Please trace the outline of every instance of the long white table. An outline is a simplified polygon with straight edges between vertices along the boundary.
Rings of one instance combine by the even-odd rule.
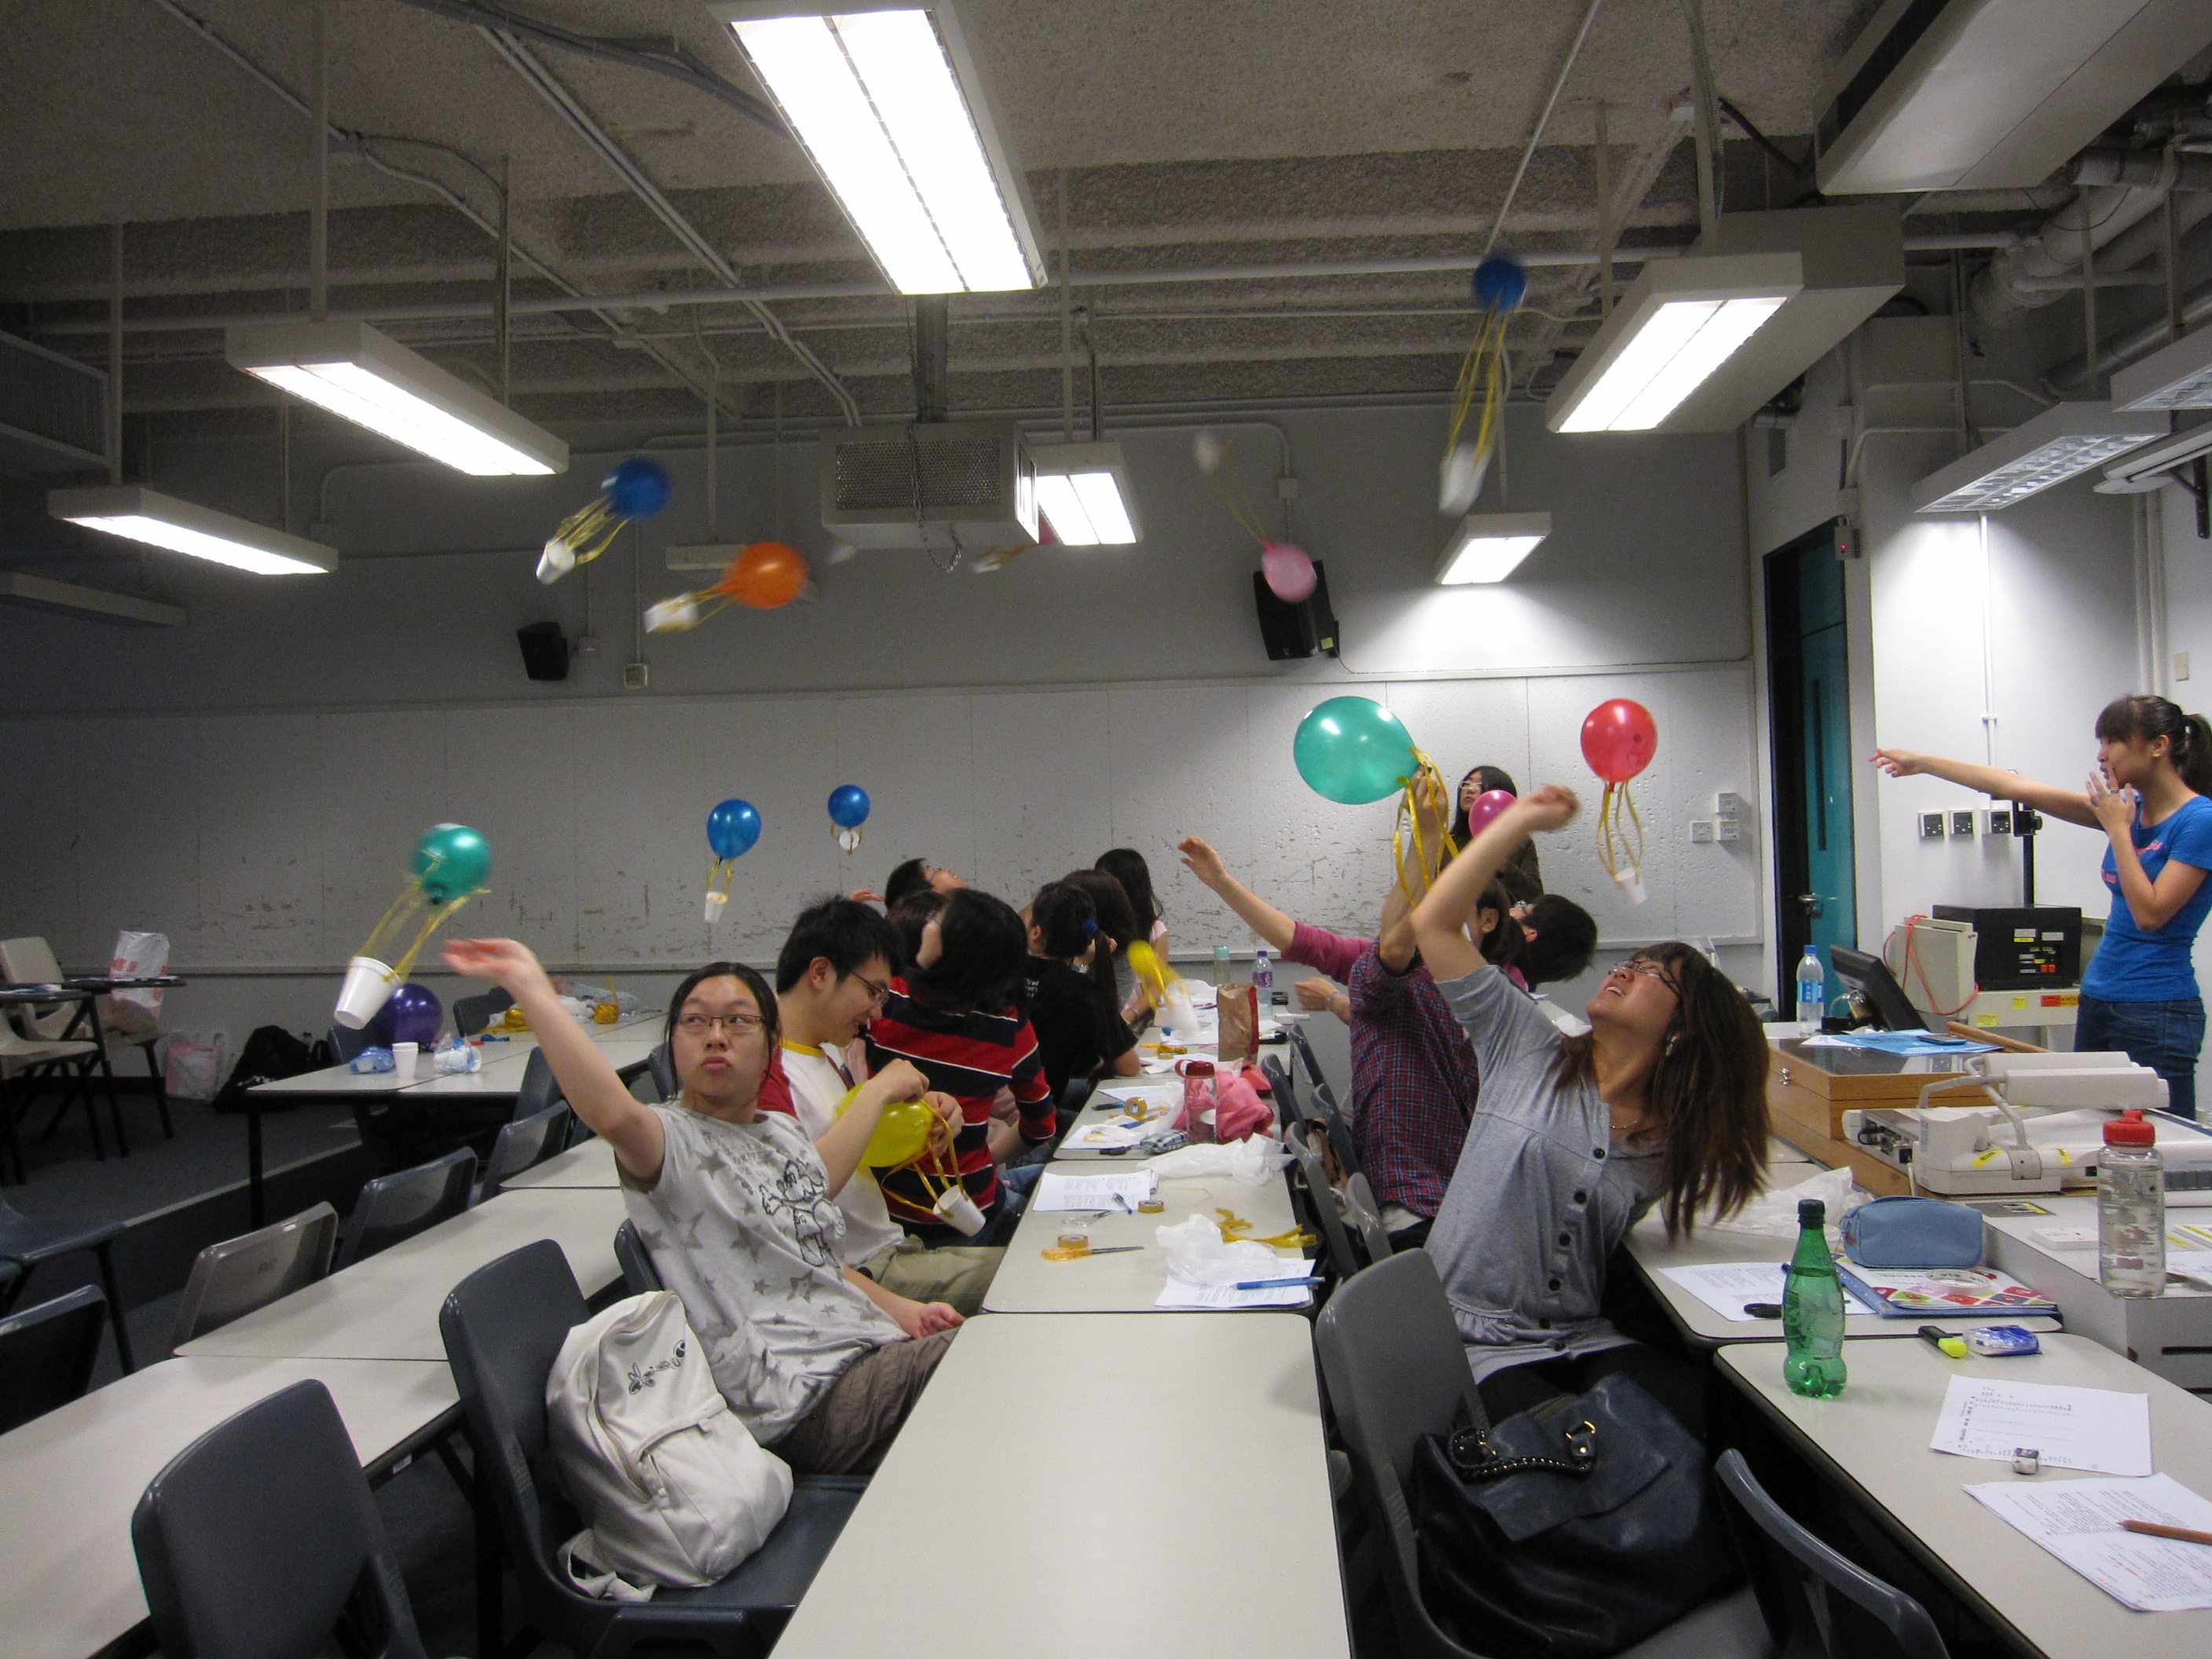
[[[183,1354],[445,1362],[445,1350],[436,1326],[439,1310],[450,1288],[476,1268],[538,1238],[559,1243],[587,1298],[620,1277],[611,1244],[625,1213],[621,1193],[608,1188],[544,1188],[502,1194],[429,1231],[404,1241],[185,1345]]]
[[[1852,1491],[1988,1621],[2049,1659],[2119,1659],[2120,1655],[2212,1656],[2212,1612],[2135,1613],[2056,1559],[1965,1492],[1966,1485],[2028,1480],[2045,1486],[2071,1478],[2065,1470],[2016,1477],[2008,1463],[1962,1458],[1929,1449],[1929,1443],[1950,1376],[1960,1374],[2028,1382],[2102,1389],[2149,1395],[2154,1467],[2200,1494],[2212,1495],[2212,1407],[2083,1337],[2044,1335],[2042,1354],[2021,1358],[1948,1359],[1926,1342],[1846,1340],[1843,1350],[1850,1376],[1843,1394],[1829,1401],[1790,1395],[1781,1378],[1784,1349],[1775,1342],[1725,1346],[1717,1352],[1718,1370],[1781,1426],[1786,1437]]]
[[[964,1325],[778,1643],[777,1659],[836,1659],[895,1652],[908,1659],[1127,1659],[1137,1655],[1348,1659],[1349,1645],[1309,1323],[1295,1314],[979,1317]],[[974,1564],[990,1587],[973,1607],[949,1588]],[[1007,1424],[1018,1423],[1018,1456],[1008,1459]]]
[[[447,1097],[511,1097],[519,1095],[533,1047],[494,1058],[489,1056],[481,1069],[475,1073],[425,1075],[418,1081],[395,1091],[410,1102]],[[597,1048],[625,1080],[646,1066],[658,1040],[653,1037],[593,1033]]]
[[[378,1472],[415,1447],[457,1405],[453,1382],[445,1363],[208,1357],[172,1359],[151,1364],[0,1437],[0,1644],[10,1659],[84,1659],[127,1635],[148,1616],[129,1529],[131,1515],[146,1485],[177,1453],[234,1413],[295,1382],[319,1377],[331,1390],[365,1470]]]
[[[1153,1304],[1166,1283],[1165,1256],[1157,1243],[1157,1229],[1225,1208],[1253,1224],[1248,1236],[1267,1237],[1286,1232],[1297,1224],[1285,1179],[1279,1176],[1256,1189],[1220,1176],[1163,1180],[1158,1190],[1166,1209],[1158,1214],[1044,1212],[1032,1205],[1020,1220],[983,1303],[987,1312],[1012,1314],[1158,1312]],[[1048,1261],[1042,1253],[1066,1232],[1087,1232],[1096,1247],[1138,1244],[1139,1249],[1067,1261]],[[1125,1159],[1058,1163],[1049,1167],[1078,1176],[1143,1167],[1146,1160]],[[1305,1259],[1296,1250],[1278,1249],[1287,1274],[1299,1270]]]
[[[502,1192],[520,1188],[618,1188],[620,1182],[611,1145],[602,1138],[595,1137],[547,1159],[503,1182]]]

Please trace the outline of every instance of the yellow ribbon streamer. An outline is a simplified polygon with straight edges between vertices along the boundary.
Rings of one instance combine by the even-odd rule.
[[[1460,850],[1448,829],[1440,830],[1433,844],[1423,834],[1416,791],[1425,782],[1440,805],[1448,799],[1447,787],[1435,761],[1418,746],[1414,750],[1416,773],[1402,781],[1403,789],[1393,829],[1394,862],[1399,885],[1409,905],[1418,902],[1420,896],[1413,891],[1406,865],[1409,828],[1415,865],[1426,885],[1433,884],[1444,865]]]

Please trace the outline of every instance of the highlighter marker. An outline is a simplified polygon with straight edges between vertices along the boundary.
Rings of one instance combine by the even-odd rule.
[[[1966,1358],[1967,1354],[1966,1344],[1962,1338],[1947,1332],[1936,1325],[1923,1325],[1918,1329],[1917,1334],[1936,1346],[1947,1356],[1955,1359]]]

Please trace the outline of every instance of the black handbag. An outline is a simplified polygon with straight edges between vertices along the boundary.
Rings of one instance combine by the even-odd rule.
[[[1659,1402],[1623,1375],[1611,1375],[1577,1400],[1561,1396],[1495,1425],[1463,1425],[1448,1437],[1425,1436],[1415,1454],[1412,1485],[1423,1601],[1435,1626],[1462,1647],[1492,1659],[1601,1659],[1632,1645],[1713,1597],[1740,1573],[1711,1491],[1704,1449]]]

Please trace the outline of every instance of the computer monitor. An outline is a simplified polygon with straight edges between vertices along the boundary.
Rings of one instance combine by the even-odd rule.
[[[1925,1015],[1913,1006],[1887,966],[1877,957],[1841,945],[1829,946],[1829,957],[1837,976],[1869,1010],[1877,1028],[1892,1030],[1944,1032],[1948,1024],[1940,1017]]]

